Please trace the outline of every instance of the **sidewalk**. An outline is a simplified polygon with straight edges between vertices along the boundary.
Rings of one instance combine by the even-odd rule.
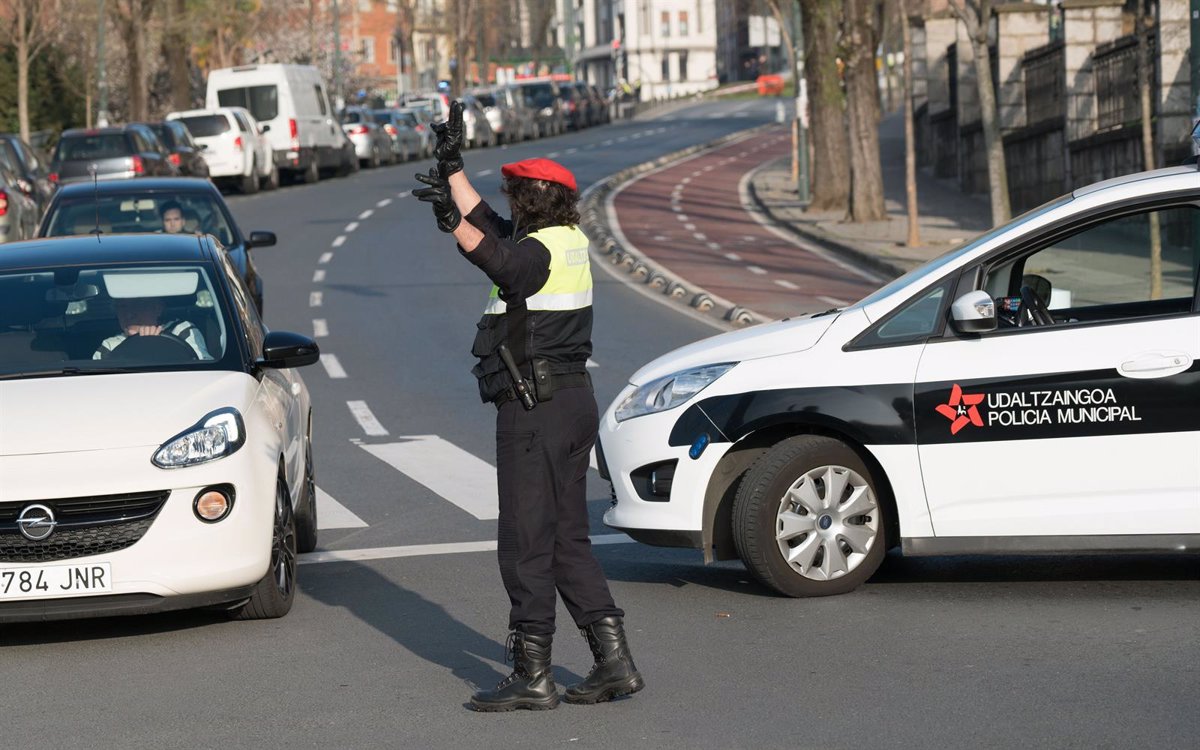
[[[785,157],[767,162],[756,171],[750,183],[754,196],[769,217],[800,235],[891,275],[899,275],[936,257],[991,227],[990,206],[985,197],[965,194],[952,183],[934,178],[926,171],[918,170],[917,183],[921,247],[905,248],[907,232],[906,203],[904,187],[904,141],[902,112],[885,116],[880,127],[880,149],[882,161],[887,221],[860,223],[844,222],[844,212],[808,213],[798,199],[791,177],[791,158]]]

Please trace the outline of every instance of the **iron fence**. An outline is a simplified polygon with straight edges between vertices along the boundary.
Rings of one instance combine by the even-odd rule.
[[[1022,59],[1025,87],[1026,112],[1027,124],[1032,125],[1065,118],[1066,106],[1064,43],[1060,40],[1031,50],[1025,53]]]
[[[1138,59],[1139,53],[1136,35],[1132,34],[1097,46],[1093,59],[1097,100],[1097,128],[1102,131],[1141,122],[1140,89],[1138,85]],[[1151,91],[1157,90],[1158,66],[1154,64],[1156,51],[1155,34],[1153,30],[1146,34],[1145,38],[1149,48],[1148,55],[1151,65]],[[1151,96],[1152,116],[1156,114],[1158,97]]]

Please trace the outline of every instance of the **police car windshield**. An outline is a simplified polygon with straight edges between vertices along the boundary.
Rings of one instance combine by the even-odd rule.
[[[867,306],[885,299],[896,292],[925,278],[934,276],[959,258],[1007,231],[1014,225],[1025,222],[1058,208],[1071,201],[1072,197],[1068,195],[1042,205],[1021,215],[1009,222],[980,235],[972,240],[937,257],[899,277],[859,301],[858,305]]]
[[[0,273],[0,379],[66,374],[87,374],[98,368],[109,372],[220,368],[227,355],[237,357],[236,347],[227,347],[229,324],[210,268],[204,264],[126,265],[115,266],[81,266],[34,269]]]

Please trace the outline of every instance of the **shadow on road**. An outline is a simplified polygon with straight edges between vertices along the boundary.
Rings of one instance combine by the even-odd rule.
[[[451,616],[443,606],[395,583],[366,565],[350,562],[338,562],[304,567],[304,593],[328,605],[342,608],[420,658],[443,667],[472,687],[491,687],[507,675],[498,672],[489,662],[502,660],[504,645],[485,636]]]
[[[81,620],[23,623],[0,626],[0,646],[39,645],[62,643],[94,641],[163,633],[230,624],[230,619],[223,611],[209,610],[188,610],[160,614],[138,615]]]

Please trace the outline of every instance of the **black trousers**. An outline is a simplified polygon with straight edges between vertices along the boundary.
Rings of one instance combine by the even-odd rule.
[[[603,572],[591,549],[586,501],[586,482],[590,451],[596,439],[598,427],[597,405],[590,387],[574,387],[556,391],[552,399],[527,412],[518,400],[499,406],[496,435],[499,503],[498,536],[498,562],[511,605],[509,628],[532,634],[551,634],[555,631],[556,590],[579,629],[604,617],[624,614],[614,603]]]

